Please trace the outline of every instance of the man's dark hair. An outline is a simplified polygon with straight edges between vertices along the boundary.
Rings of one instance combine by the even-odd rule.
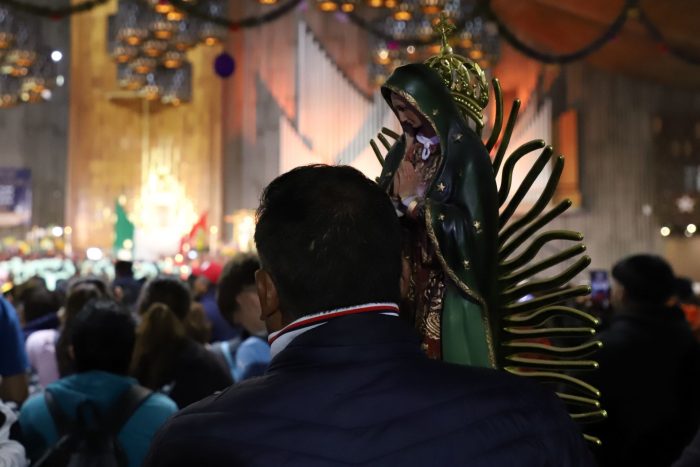
[[[84,284],[88,284],[94,286],[99,292],[99,293],[105,297],[111,297],[111,294],[107,285],[103,280],[95,276],[81,276],[71,280],[68,285],[67,292],[69,296],[72,292],[72,290]]]
[[[276,178],[265,189],[258,209],[255,239],[263,269],[270,274],[278,290],[282,310],[293,318],[317,312],[372,302],[398,302],[400,298],[401,248],[399,221],[388,195],[377,185],[355,169],[347,166],[314,165],[297,168]]]
[[[236,300],[237,295],[247,287],[255,285],[255,273],[260,267],[260,263],[257,255],[246,253],[241,253],[232,259],[225,265],[219,280],[217,288],[217,304],[220,311],[224,318],[231,322],[232,318],[232,314],[238,310],[238,304]]]
[[[76,372],[82,372],[97,370],[123,375],[127,374],[131,359],[135,341],[135,322],[129,313],[112,300],[101,299],[89,302],[75,318],[72,328],[71,342],[73,347]]]
[[[190,292],[186,285],[179,279],[168,277],[157,277],[147,282],[142,291],[139,301],[138,310],[139,314],[144,314],[155,303],[161,303],[167,306],[180,320],[184,320],[190,310],[192,300]]]
[[[624,258],[613,266],[612,276],[624,287],[628,297],[632,302],[653,304],[657,305],[665,303],[675,292],[675,277],[671,266],[661,257],[648,254],[638,254]]]
[[[119,260],[115,262],[115,277],[133,277],[133,262],[129,261]]]
[[[23,294],[23,302],[24,318],[27,323],[47,315],[54,314],[57,312],[61,305],[56,294],[44,288],[38,287],[28,291],[27,293]]]
[[[82,281],[72,285],[65,303],[63,321],[55,348],[56,359],[58,364],[59,374],[63,377],[75,373],[75,363],[70,355],[69,348],[71,346],[73,327],[77,316],[90,301],[98,299],[107,299],[108,297],[98,285],[90,281]]]

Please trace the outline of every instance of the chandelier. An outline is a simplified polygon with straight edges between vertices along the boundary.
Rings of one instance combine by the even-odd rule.
[[[431,41],[433,34],[432,25],[442,11],[460,29],[449,39],[455,53],[469,58],[486,70],[497,60],[499,53],[498,31],[496,25],[489,22],[479,15],[476,10],[477,0],[316,0],[317,9],[326,12],[341,12],[353,15],[354,19],[366,24],[374,31],[380,31],[382,36],[373,38],[371,50],[370,71],[373,82],[380,86],[393,69],[402,64],[424,60],[430,56],[438,54],[440,46],[438,41]]]
[[[8,6],[2,5],[0,9],[0,108],[12,107],[20,103],[37,103],[50,99],[52,89],[56,83],[57,75],[56,65],[51,57],[51,49],[42,43],[40,19],[17,11]]]
[[[213,46],[221,43],[226,37],[227,29],[219,24],[190,17],[183,11],[177,9],[168,0],[119,0],[117,13],[108,17],[108,46],[110,55],[117,65],[117,83],[123,89],[136,92],[140,97],[170,105],[178,105],[191,100],[192,67],[186,56],[187,51],[201,44]],[[186,2],[210,17],[221,17],[225,15],[226,0],[189,0]]]

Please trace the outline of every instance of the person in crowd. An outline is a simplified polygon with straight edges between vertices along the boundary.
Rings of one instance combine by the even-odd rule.
[[[83,278],[75,281],[68,287],[66,303],[59,315],[61,324],[59,330],[49,329],[35,332],[26,340],[26,349],[30,365],[37,375],[39,385],[44,388],[61,377],[69,376],[75,372],[74,363],[69,351],[73,321],[76,316],[89,301],[98,298],[106,298],[107,288],[103,282],[95,278]]]
[[[407,289],[402,273],[400,226],[391,201],[383,190],[352,167],[310,166],[292,170],[274,180],[264,191],[258,211],[255,238],[262,268],[255,275],[262,317],[269,331],[273,359],[265,375],[245,381],[180,412],[157,435],[145,465],[152,467],[196,465],[215,466],[402,465],[532,466],[536,465],[591,466],[590,454],[581,434],[555,395],[538,384],[495,370],[449,364],[426,358],[415,331],[398,317],[398,302]]]
[[[114,295],[118,300],[122,304],[130,310],[134,308],[137,302],[142,285],[142,283],[134,278],[133,267],[133,262],[122,260],[115,261],[115,277],[112,283],[112,290]]]
[[[700,466],[700,430],[699,430],[689,445],[685,447],[679,459],[674,462],[671,467],[695,467]]]
[[[206,315],[204,307],[199,303],[193,302],[190,310],[184,322],[186,334],[189,337],[200,344],[207,346],[211,339],[211,324]]]
[[[47,285],[45,279],[39,276],[33,276],[21,283],[16,284],[10,292],[13,299],[13,305],[19,308],[27,295],[33,291],[39,289],[47,290]]]
[[[17,313],[12,305],[2,297],[0,297],[0,399],[20,404],[28,397],[28,381],[27,370],[29,366],[24,346],[24,340]]]
[[[193,288],[193,293],[197,302],[201,304],[204,308],[205,314],[211,325],[211,342],[222,342],[237,338],[241,338],[242,329],[238,326],[233,325],[224,319],[220,312],[216,299],[216,286],[222,271],[222,267],[219,263],[211,261],[205,261],[201,266],[193,271],[195,278]]]
[[[681,277],[676,279],[675,289],[675,293],[678,305],[684,313],[693,333],[697,340],[700,340],[700,301],[693,291],[693,286],[692,281],[688,278]]]
[[[684,446],[690,441],[698,426],[698,394],[700,390],[700,351],[681,309],[672,305],[675,286],[675,279],[672,269],[664,259],[654,255],[640,254],[624,258],[615,265],[612,271],[613,280],[611,298],[613,313],[610,326],[595,338],[603,342],[603,348],[592,357],[600,366],[599,370],[590,374],[589,381],[602,392],[601,404],[608,413],[608,418],[591,429],[604,443],[597,451],[601,467],[630,465],[647,467],[668,466],[679,457]]]
[[[244,329],[247,337],[242,341],[238,338],[222,342],[214,345],[214,351],[223,357],[231,370],[235,382],[263,374],[270,362],[270,347],[267,341],[267,331],[264,323],[261,319],[260,303],[255,285],[255,273],[261,267],[256,254],[240,254],[226,264],[219,279],[217,294],[217,304],[224,318],[229,322]]]
[[[76,423],[78,409],[89,405],[105,418],[127,393],[137,386],[136,380],[127,376],[135,340],[135,322],[129,313],[112,300],[103,299],[90,301],[73,320],[71,339],[71,353],[74,358],[76,373],[48,385],[47,389],[59,412],[71,422]],[[118,439],[127,456],[129,467],[136,467],[141,465],[154,433],[177,409],[176,404],[164,394],[146,394],[118,433]],[[59,440],[58,423],[48,405],[46,395],[40,393],[30,398],[21,409],[19,419],[22,441],[31,460],[36,461]]]
[[[11,429],[17,418],[14,411],[0,400],[0,467],[26,467],[28,464],[24,447],[18,441],[11,439]]]
[[[61,305],[58,299],[57,295],[42,286],[38,286],[27,290],[23,293],[20,301],[21,305],[21,314],[23,325],[23,331],[25,339],[37,331],[49,329],[56,329],[59,324],[58,311]]]
[[[132,364],[132,374],[145,386],[154,390],[164,390],[182,408],[232,384],[232,380],[228,370],[211,352],[188,336],[185,324],[191,309],[191,297],[188,289],[181,280],[165,277],[158,277],[145,284],[139,303],[138,308],[141,319],[137,332],[136,348]]]

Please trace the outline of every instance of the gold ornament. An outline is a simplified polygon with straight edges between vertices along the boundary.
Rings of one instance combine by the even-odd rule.
[[[444,11],[433,28],[435,32],[441,36],[441,46],[440,53],[426,60],[425,64],[437,72],[450,90],[455,102],[465,118],[474,121],[477,127],[477,132],[480,132],[484,125],[483,109],[488,105],[489,95],[489,87],[484,72],[478,64],[464,57],[453,53],[452,47],[448,44],[448,37],[456,28],[448,20]]]

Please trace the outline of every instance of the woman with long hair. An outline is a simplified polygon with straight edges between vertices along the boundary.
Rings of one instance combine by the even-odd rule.
[[[142,292],[137,309],[142,320],[137,329],[137,337],[131,371],[141,384],[151,389],[165,391],[182,408],[232,384],[232,379],[227,369],[201,344],[190,337],[187,323],[192,304],[190,293],[185,284],[175,278],[159,277],[147,283]]]
[[[69,286],[65,305],[59,312],[60,326],[58,330],[51,329],[36,331],[29,336],[26,343],[26,349],[30,364],[38,376],[39,385],[44,387],[62,377],[69,376],[75,372],[73,361],[69,352],[73,321],[75,317],[90,300],[104,298],[109,296],[105,283],[95,277],[85,277],[74,280]]]

